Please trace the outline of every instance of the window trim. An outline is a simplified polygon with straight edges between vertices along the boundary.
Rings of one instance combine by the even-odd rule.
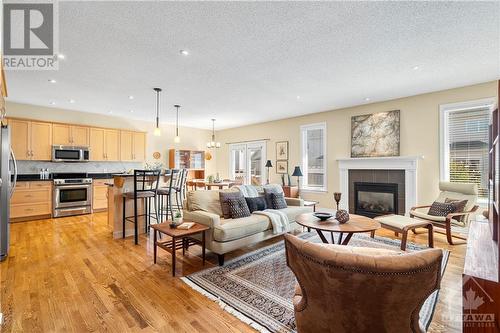
[[[304,176],[302,178],[301,191],[308,192],[327,192],[328,184],[328,168],[327,147],[328,143],[327,138],[327,122],[319,122],[310,124],[302,125],[300,127],[301,153],[300,157],[301,161],[301,166],[302,172]],[[323,187],[310,187],[306,185],[306,181],[308,173],[307,171],[306,164],[305,156],[304,154],[306,150],[306,140],[304,140],[304,134],[306,130],[310,130],[312,129],[322,129],[324,134],[324,145],[323,149],[324,163],[324,183]]]
[[[496,103],[494,97],[456,103],[442,104],[439,105],[439,140],[440,148],[439,146],[440,170],[440,181],[449,181],[449,135],[448,126],[449,124],[447,115],[450,113],[467,109],[482,108],[486,107],[489,108],[490,114],[494,110]],[[478,202],[481,203],[486,200],[478,197]]]

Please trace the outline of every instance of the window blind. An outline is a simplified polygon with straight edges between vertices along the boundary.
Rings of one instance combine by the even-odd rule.
[[[448,115],[448,127],[447,131],[448,135],[449,151],[449,178],[451,182],[470,183],[478,184],[480,197],[486,197],[488,184],[488,165],[489,119],[490,115],[489,108],[483,107],[450,111]]]

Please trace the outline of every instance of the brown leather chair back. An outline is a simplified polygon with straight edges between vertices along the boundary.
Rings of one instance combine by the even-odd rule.
[[[296,294],[293,300],[298,333],[336,332],[334,333],[385,332],[403,333],[408,332],[424,332],[425,328],[419,327],[419,312],[425,299],[440,286],[441,274],[442,250],[432,249],[405,254],[390,250],[312,243],[289,234],[285,235],[287,263],[297,278],[299,285],[296,289]]]

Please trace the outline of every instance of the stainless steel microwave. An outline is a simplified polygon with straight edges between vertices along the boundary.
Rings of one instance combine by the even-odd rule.
[[[89,162],[89,147],[85,146],[74,146],[52,145],[52,162]]]

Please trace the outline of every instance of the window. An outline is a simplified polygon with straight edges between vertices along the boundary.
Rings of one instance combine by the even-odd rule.
[[[231,144],[229,148],[230,152],[230,172],[232,179],[236,180],[244,184],[259,185],[265,184],[265,167],[266,145],[264,141],[257,141],[238,144]]]
[[[301,126],[302,156],[302,171],[303,173],[302,188],[306,190],[321,191],[327,191],[327,181],[326,136],[326,123],[320,123],[318,124],[314,124]]]
[[[489,147],[489,121],[493,106],[493,100],[485,100],[454,104],[440,105],[441,119],[441,179],[448,181],[462,183],[474,183],[478,185],[480,199],[486,199],[488,194],[488,169],[489,159],[488,155]]]

